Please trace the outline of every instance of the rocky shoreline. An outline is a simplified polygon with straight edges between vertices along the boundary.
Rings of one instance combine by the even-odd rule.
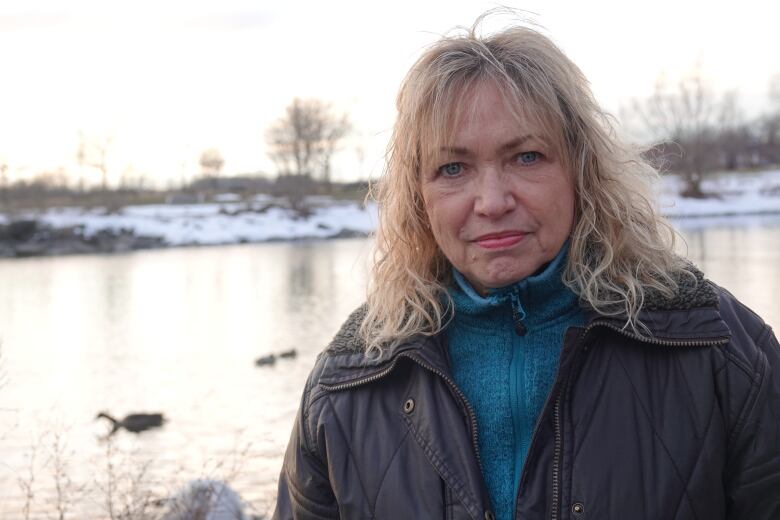
[[[84,234],[84,226],[75,226],[56,228],[32,219],[23,219],[0,225],[0,257],[6,258],[17,257],[46,256],[77,254],[126,252],[134,250],[167,247],[162,237],[138,236],[132,230],[126,229],[117,230],[105,229],[90,235]]]
[[[0,258],[16,258],[42,256],[118,253],[149,249],[205,245],[196,242],[169,244],[164,237],[139,235],[133,229],[127,228],[113,229],[108,227],[87,235],[84,225],[61,227],[55,227],[34,219],[23,219],[0,225]],[[242,240],[237,243],[253,243],[318,239],[355,238],[367,237],[368,233],[347,229],[335,231],[329,236],[272,237],[262,240]]]

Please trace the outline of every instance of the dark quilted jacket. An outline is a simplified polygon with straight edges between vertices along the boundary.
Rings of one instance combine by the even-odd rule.
[[[516,503],[516,519],[607,520],[780,519],[780,347],[770,328],[729,293],[704,281],[683,289],[675,300],[649,299],[641,316],[652,332],[652,339],[641,339],[622,329],[620,322],[593,315],[585,327],[570,329],[565,336],[557,378],[537,424],[523,471]],[[363,311],[353,314],[327,350],[320,355],[308,381],[281,472],[275,519],[492,519],[491,504],[481,476],[474,415],[451,376],[443,338],[418,338],[387,350],[378,358],[366,358],[356,332]]]

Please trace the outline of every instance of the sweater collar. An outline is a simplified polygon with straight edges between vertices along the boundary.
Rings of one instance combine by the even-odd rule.
[[[511,306],[514,321],[519,333],[525,328],[537,324],[551,321],[570,312],[577,305],[578,297],[563,283],[562,278],[568,254],[568,240],[555,257],[542,271],[502,288],[492,289],[484,296],[480,295],[471,285],[460,272],[453,267],[453,285],[449,290],[458,316],[479,316],[492,311],[501,306]]]

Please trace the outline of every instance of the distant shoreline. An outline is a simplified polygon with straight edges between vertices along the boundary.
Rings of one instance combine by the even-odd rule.
[[[367,238],[372,233],[345,229],[339,231],[332,235],[301,236],[291,237],[270,237],[266,239],[255,241],[242,240],[234,242],[210,243],[201,243],[197,242],[170,244],[163,242],[160,237],[150,236],[137,236],[127,232],[115,234],[106,232],[90,237],[81,236],[75,228],[63,228],[39,227],[40,231],[52,238],[43,238],[39,236],[31,240],[21,241],[6,238],[7,226],[0,224],[0,258],[20,258],[99,254],[114,254],[155,249],[171,249],[176,248],[225,246],[230,245],[296,242],[360,238]]]
[[[356,203],[335,201],[313,207],[306,218],[296,212],[282,207],[265,208],[259,211],[249,210],[241,203],[129,206],[110,214],[103,209],[55,208],[43,212],[18,215],[12,218],[0,215],[0,258],[112,253],[118,253],[149,249],[330,239],[367,237],[375,230],[376,212],[374,205],[364,207]]]
[[[320,198],[312,201],[306,216],[279,205],[266,205],[259,208],[240,202],[128,206],[116,212],[108,212],[102,208],[54,208],[39,212],[29,212],[11,217],[0,215],[0,258],[112,253],[161,248],[363,237],[369,236],[376,229],[377,215],[376,205]],[[689,199],[678,196],[683,181],[674,176],[663,177],[658,194],[661,213],[684,228],[699,227],[707,222],[724,223],[724,219],[740,216],[754,217],[780,215],[780,169],[762,172],[722,174],[705,179],[702,184],[703,190],[713,196],[703,199]]]

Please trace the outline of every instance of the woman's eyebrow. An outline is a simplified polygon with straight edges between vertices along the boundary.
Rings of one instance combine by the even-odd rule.
[[[514,139],[500,146],[498,150],[499,153],[503,153],[513,149],[521,145],[530,140],[534,139],[536,136],[532,134],[527,134],[527,135]]]
[[[527,134],[527,135],[513,139],[499,146],[498,153],[504,153],[521,145],[529,140],[535,139],[537,137],[532,134]],[[439,151],[450,153],[456,155],[468,155],[471,153],[469,149],[465,147],[453,146],[442,146]]]
[[[455,155],[468,155],[470,152],[468,148],[462,147],[445,146],[441,146],[439,150],[442,152],[446,152]]]

